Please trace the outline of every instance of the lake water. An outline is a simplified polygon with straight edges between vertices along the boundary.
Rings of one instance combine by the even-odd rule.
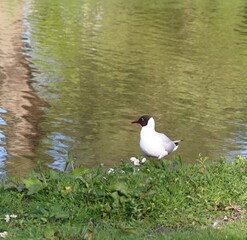
[[[199,153],[216,161],[220,155],[230,159],[239,154],[247,156],[247,4],[246,0],[212,1],[188,1],[110,0],[75,0],[71,1],[51,0],[36,1],[32,0],[13,1],[1,0],[0,5],[0,165],[2,174],[23,175],[35,168],[37,160],[54,169],[63,169],[66,158],[71,151],[77,162],[89,167],[102,163],[112,166],[125,159],[141,154],[139,148],[139,126],[129,123],[144,114],[151,114],[156,119],[156,129],[173,139],[184,139],[179,148],[173,155],[180,155],[184,163],[194,162]]]

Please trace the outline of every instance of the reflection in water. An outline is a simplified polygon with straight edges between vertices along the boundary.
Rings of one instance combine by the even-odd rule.
[[[4,166],[10,173],[13,172],[17,175],[21,174],[22,175],[34,168],[36,164],[32,160],[34,144],[33,140],[37,134],[37,123],[41,115],[41,111],[37,109],[39,105],[39,100],[34,93],[34,91],[29,82],[30,74],[27,63],[22,54],[22,45],[21,37],[23,29],[21,20],[23,16],[23,13],[18,1],[10,3],[7,1],[1,1],[0,4],[0,32],[1,36],[0,41],[0,54],[1,80],[0,103],[2,108],[0,112],[1,116],[0,126],[1,130],[1,143],[0,154],[1,168]]]
[[[245,66],[241,72],[241,78],[245,80],[243,86],[244,92],[242,92],[242,97],[241,102],[243,107],[238,110],[245,113],[244,117],[243,119],[239,119],[235,122],[232,122],[233,125],[236,125],[236,129],[237,129],[235,134],[231,134],[233,135],[231,140],[235,142],[239,147],[240,149],[240,153],[245,156],[247,156],[247,120],[246,116],[247,102],[247,91],[246,93],[247,85],[247,71],[246,67],[247,59],[246,61],[247,53],[247,47],[246,49],[247,43],[247,4],[245,1],[245,5],[241,10],[239,14],[241,18],[240,22],[236,27],[234,30],[238,33],[239,38],[236,40],[236,44],[239,46],[240,52],[241,50],[240,55],[245,57],[241,60],[246,62],[244,62]]]
[[[214,159],[220,155],[230,156],[240,153],[246,154],[246,123],[247,108],[246,79],[247,75],[246,32],[247,26],[245,0],[232,1],[162,1],[153,3],[149,1],[93,1],[81,0],[67,1],[51,0],[37,1],[25,0],[25,5],[24,32],[25,55],[32,70],[31,79],[39,97],[49,104],[49,108],[43,108],[43,119],[37,109],[41,104],[28,83],[28,70],[21,64],[22,80],[25,84],[19,86],[21,95],[18,101],[22,101],[15,113],[6,102],[2,107],[8,111],[5,119],[8,125],[20,129],[13,131],[14,135],[19,132],[18,138],[5,130],[8,139],[19,140],[28,146],[23,154],[19,149],[17,156],[40,159],[54,168],[63,169],[64,160],[70,150],[76,156],[79,162],[91,166],[101,162],[111,165],[120,160],[140,153],[138,145],[139,129],[132,126],[129,122],[146,113],[153,115],[157,121],[157,130],[166,133],[170,138],[184,140],[176,154],[180,154],[184,162],[191,162],[201,153]],[[10,99],[15,107],[15,101],[6,93],[1,93]],[[21,120],[22,124],[14,121],[12,115]],[[31,132],[38,137],[30,137]],[[8,68],[1,63],[3,70]]]
[[[4,135],[2,130],[0,130],[0,183],[1,181],[4,177],[5,177],[6,173],[3,169],[5,167],[4,163],[4,159],[5,161],[8,155],[6,150],[4,146],[6,145],[5,140],[5,135]],[[0,108],[0,125],[1,127],[6,126],[6,123],[4,119],[3,120],[3,115],[7,112],[4,109]]]

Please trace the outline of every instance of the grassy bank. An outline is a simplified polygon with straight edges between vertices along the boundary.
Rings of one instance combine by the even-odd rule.
[[[138,166],[134,166],[133,162],[126,161],[110,170],[100,166],[94,169],[78,168],[63,173],[54,171],[41,171],[32,174],[27,178],[17,180],[9,179],[3,184],[0,190],[0,233],[7,231],[7,239],[247,239],[247,164],[246,159],[239,157],[230,164],[223,161],[206,163],[204,158],[199,158],[195,164],[183,166],[179,159],[167,161],[148,160]]]

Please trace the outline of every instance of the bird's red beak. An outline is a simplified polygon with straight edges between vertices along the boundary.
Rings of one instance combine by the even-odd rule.
[[[130,122],[133,124],[139,124],[139,121],[137,120]]]

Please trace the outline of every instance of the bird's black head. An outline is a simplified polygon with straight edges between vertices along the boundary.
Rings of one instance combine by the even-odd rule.
[[[136,123],[141,125],[142,127],[147,125],[149,120],[149,119],[152,117],[148,115],[144,115],[142,116],[137,120],[131,122],[132,124]]]

